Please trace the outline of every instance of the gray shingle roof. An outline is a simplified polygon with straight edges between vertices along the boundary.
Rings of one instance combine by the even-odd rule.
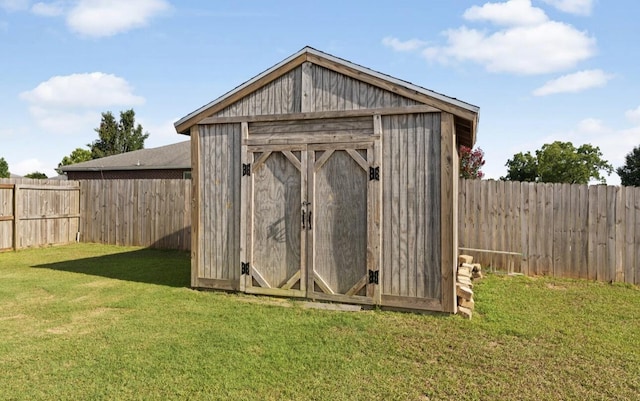
[[[61,167],[62,171],[93,171],[116,170],[146,170],[169,169],[191,169],[190,141],[185,141],[160,147],[134,151],[75,164]]]

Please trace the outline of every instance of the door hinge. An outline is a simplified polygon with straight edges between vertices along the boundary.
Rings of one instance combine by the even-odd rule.
[[[379,271],[368,270],[369,278],[369,284],[379,284]]]
[[[251,163],[243,163],[242,166],[242,176],[250,176],[251,174]]]
[[[379,181],[380,179],[380,168],[378,167],[370,167],[369,170],[369,177],[370,181],[374,181],[372,180]]]
[[[248,263],[241,262],[241,275],[249,275],[250,273],[249,263],[247,262]]]

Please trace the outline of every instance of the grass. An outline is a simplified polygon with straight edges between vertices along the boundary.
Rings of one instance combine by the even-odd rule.
[[[476,313],[470,322],[455,316],[372,311],[353,313],[303,309],[298,302],[241,295],[188,290],[189,257],[187,253],[86,244],[0,254],[0,400],[210,400],[214,399],[255,400],[558,400],[634,400],[640,397],[640,290],[636,287],[566,280],[517,278],[491,275],[476,285]]]

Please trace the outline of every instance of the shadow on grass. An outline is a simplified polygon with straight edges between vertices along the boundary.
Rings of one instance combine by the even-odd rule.
[[[175,287],[188,287],[190,283],[190,257],[189,253],[181,251],[149,249],[140,250],[73,260],[37,265],[33,267],[91,275],[121,280]]]

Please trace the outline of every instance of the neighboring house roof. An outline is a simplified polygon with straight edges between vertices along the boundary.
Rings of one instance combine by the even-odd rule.
[[[116,170],[149,170],[172,169],[191,169],[190,140],[178,143],[159,147],[128,152],[89,161],[61,167],[61,170],[65,172],[74,171],[93,171]]]
[[[8,177],[12,179],[23,178],[23,176],[22,176],[10,173],[10,177]]]
[[[388,90],[390,85],[396,89],[402,88],[401,95],[408,97],[420,102],[450,113],[457,117],[456,126],[472,147],[475,142],[478,121],[479,107],[379,72],[331,55],[307,46],[303,49],[216,99],[187,115],[174,123],[177,133],[188,135],[191,127],[205,118],[213,115],[220,110],[299,66],[306,60],[332,70],[347,74],[359,80],[365,80],[370,83]]]

